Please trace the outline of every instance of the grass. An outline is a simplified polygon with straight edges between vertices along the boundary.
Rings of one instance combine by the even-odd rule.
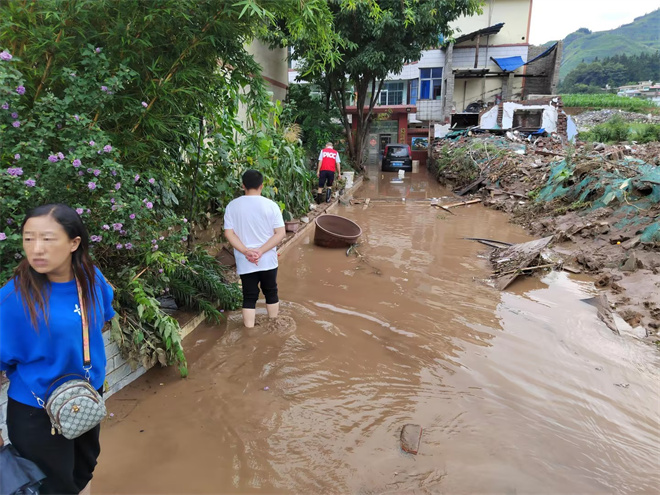
[[[620,109],[632,112],[645,113],[652,112],[656,113],[660,109],[656,105],[646,100],[636,98],[624,97],[611,94],[563,94],[562,100],[565,107],[577,107],[597,109],[611,108]]]
[[[660,141],[660,124],[627,123],[617,116],[606,122],[595,126],[587,132],[580,133],[580,139],[589,142],[615,143],[626,141],[635,141],[641,143]]]

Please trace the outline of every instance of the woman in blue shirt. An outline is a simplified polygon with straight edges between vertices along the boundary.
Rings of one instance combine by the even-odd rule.
[[[7,426],[9,439],[22,456],[36,463],[47,476],[40,493],[77,494],[89,484],[100,450],[100,425],[71,441],[59,434],[51,434],[51,422],[45,410],[39,406],[35,396],[47,400],[48,393],[67,380],[66,375],[83,375],[82,307],[86,313],[89,324],[91,362],[90,383],[101,392],[105,379],[106,358],[102,334],[103,327],[115,314],[112,306],[113,290],[90,258],[88,233],[79,215],[71,207],[61,204],[50,204],[35,208],[27,214],[21,228],[25,257],[16,269],[14,277],[0,291],[0,366],[10,380],[7,411]],[[81,284],[83,301],[79,300],[76,279]]]

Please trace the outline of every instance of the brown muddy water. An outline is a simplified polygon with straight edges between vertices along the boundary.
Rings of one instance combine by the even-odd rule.
[[[580,300],[594,295],[593,283],[560,273],[519,281],[503,294],[482,283],[489,273],[484,246],[461,238],[483,237],[516,242],[530,239],[503,214],[477,206],[455,208],[455,217],[416,200],[450,195],[423,172],[393,184],[394,174],[375,173],[356,196],[408,199],[362,206],[342,206],[335,212],[357,221],[365,231],[358,249],[363,258],[313,246],[311,229],[281,258],[279,282],[284,324],[244,331],[237,314],[230,315],[226,326],[201,328],[187,339],[190,377],[182,381],[174,369],[154,370],[108,400],[108,411],[114,414],[102,429],[102,452],[93,485],[95,493],[373,494],[378,493],[626,494],[657,493],[660,489],[660,409],[658,352],[633,338],[614,336],[597,318],[596,309]],[[414,457],[399,450],[399,433],[406,422],[424,427],[419,454]]]

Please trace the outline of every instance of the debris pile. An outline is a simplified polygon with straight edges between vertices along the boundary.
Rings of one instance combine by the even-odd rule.
[[[619,109],[602,109],[604,110],[586,111],[572,118],[577,126],[579,131],[586,131],[597,125],[605,123],[613,117],[617,116],[625,122],[632,123],[649,123],[660,124],[660,116],[649,114],[643,114],[623,111]]]
[[[553,250],[563,258],[562,268],[570,271],[592,273],[598,275],[598,288],[610,291],[610,301],[616,306],[617,312],[634,327],[641,325],[654,334],[660,329],[660,183],[660,143],[607,145],[579,142],[573,147],[557,136],[542,137],[513,132],[502,134],[474,134],[466,132],[449,139],[435,140],[433,148],[433,159],[430,168],[440,180],[453,186],[457,194],[466,198],[481,197],[485,205],[511,213],[514,219],[539,237],[555,236]],[[545,262],[536,255],[523,267],[527,257],[523,256],[496,270],[496,287],[506,287],[509,277],[529,272],[529,267],[556,266],[554,261]]]

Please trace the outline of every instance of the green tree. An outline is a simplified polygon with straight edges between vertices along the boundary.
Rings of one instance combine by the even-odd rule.
[[[334,18],[334,28],[342,42],[339,46],[341,58],[332,65],[321,60],[312,46],[303,39],[293,43],[295,56],[302,64],[302,79],[327,87],[341,113],[349,157],[359,170],[363,169],[363,151],[374,106],[378,99],[382,85],[388,74],[396,74],[401,71],[405,63],[418,60],[422,50],[437,46],[440,34],[448,37],[452,33],[448,23],[463,15],[470,15],[478,12],[480,0],[345,0],[328,2]],[[349,121],[347,107],[352,103],[350,94],[354,94],[357,107],[356,123],[357,127],[354,135]]]

